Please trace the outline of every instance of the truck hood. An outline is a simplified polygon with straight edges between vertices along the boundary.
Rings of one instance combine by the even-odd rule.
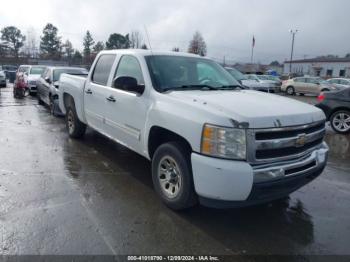
[[[276,95],[260,92],[248,90],[242,90],[240,91],[187,91],[173,92],[169,93],[170,96],[200,110],[205,110],[210,114],[220,115],[239,123],[247,123],[250,128],[266,128],[283,127],[301,125],[313,123],[319,121],[325,120],[325,115],[321,110],[311,105],[288,98]],[[214,124],[221,124],[219,123],[211,123]]]

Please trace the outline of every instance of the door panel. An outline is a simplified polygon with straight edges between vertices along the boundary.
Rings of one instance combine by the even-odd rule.
[[[84,89],[84,108],[86,120],[88,124],[95,129],[105,134],[106,134],[104,126],[105,120],[105,116],[107,109],[107,102],[106,98],[108,94],[109,87],[106,86],[110,84],[110,76],[112,68],[116,58],[116,55],[111,55],[101,55],[98,60],[93,70],[93,74],[91,75],[91,79],[87,79],[86,85]]]
[[[118,141],[137,152],[142,153],[142,134],[144,130],[145,121],[148,109],[148,100],[145,95],[141,95],[126,91],[114,88],[110,88],[106,97],[105,98],[107,102],[106,119],[106,127],[110,135]],[[132,77],[136,79],[138,85],[143,85],[145,84],[142,70],[139,62],[136,57],[130,55],[126,55],[121,57],[114,77],[117,78],[123,76]]]

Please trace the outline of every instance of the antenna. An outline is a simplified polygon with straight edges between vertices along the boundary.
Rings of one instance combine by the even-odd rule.
[[[144,25],[145,32],[147,37],[148,42],[152,56],[153,56],[153,52],[150,40],[148,32],[146,25]]]

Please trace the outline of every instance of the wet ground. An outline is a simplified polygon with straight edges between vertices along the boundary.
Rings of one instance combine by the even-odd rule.
[[[150,165],[146,160],[91,130],[88,131],[84,139],[80,141],[69,139],[65,129],[64,119],[51,116],[46,109],[38,104],[35,98],[28,97],[23,100],[14,100],[10,89],[1,89],[0,105],[0,254],[149,254],[239,254],[296,254],[300,255],[317,254],[350,254],[350,137],[336,134],[329,129],[327,139],[331,149],[329,165],[323,175],[311,184],[292,194],[289,200],[259,207],[231,210],[216,210],[200,207],[185,212],[177,213],[168,209],[160,202],[152,188]],[[304,97],[304,101],[314,103],[316,99]]]

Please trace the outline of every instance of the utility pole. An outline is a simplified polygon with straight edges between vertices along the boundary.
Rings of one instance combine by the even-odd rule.
[[[290,75],[292,72],[292,66],[294,51],[295,35],[297,34],[299,30],[292,30],[291,28],[290,32],[292,35],[292,47],[291,51],[290,66]]]

